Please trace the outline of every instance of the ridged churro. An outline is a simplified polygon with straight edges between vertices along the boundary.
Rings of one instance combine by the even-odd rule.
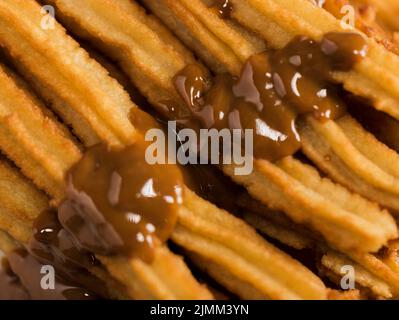
[[[5,99],[3,99],[4,119],[12,117],[15,121],[5,121],[2,126],[1,140],[5,143],[17,137],[17,145],[21,147],[20,151],[12,146],[2,145],[2,150],[22,168],[23,172],[34,180],[37,185],[45,190],[58,202],[63,194],[65,187],[65,177],[68,170],[81,156],[81,152],[74,141],[58,127],[54,119],[49,118],[42,111],[44,105],[36,103],[37,99],[25,88],[16,84],[23,81],[15,76],[3,74],[3,92]],[[156,284],[160,285],[161,279],[149,276],[142,281],[136,284],[136,278],[135,273],[144,275],[152,272],[151,267],[142,265],[141,261],[129,261],[125,259],[114,260],[109,258],[106,264],[117,275],[122,274],[121,270],[129,270],[131,275],[123,274],[124,280],[130,279],[124,283],[129,285],[130,294],[134,295],[139,292],[139,298],[167,298],[180,297],[172,291],[159,292]],[[164,258],[157,262],[176,266],[181,272],[177,276],[185,286],[192,282],[192,287],[188,287],[194,297],[211,297],[211,295],[194,280],[188,270],[184,270],[184,265],[179,258],[173,255],[169,250],[160,248],[158,254]],[[10,110],[7,115],[7,97],[13,97],[19,101],[20,114]],[[10,223],[12,216],[12,211],[10,216],[4,219],[6,224],[4,229],[8,231],[13,228],[19,228],[24,225]],[[28,229],[25,233],[21,234],[19,240],[27,241],[32,235],[32,231]],[[32,221],[45,209],[43,207],[37,209],[28,222],[31,228]],[[137,286],[144,286],[150,285],[149,289],[142,288],[138,291]],[[172,290],[177,288],[177,281],[174,281]],[[44,178],[56,176],[56,179]],[[29,144],[24,144],[25,140]],[[157,268],[157,264],[152,267]],[[111,83],[113,79],[109,78]]]
[[[395,18],[398,8],[395,1],[365,0],[137,0],[2,0],[0,4],[0,149],[5,156],[0,163],[0,299],[220,299],[214,285],[242,299],[395,299],[399,297],[399,232],[395,216],[399,211],[399,149],[396,135],[399,129],[398,25]],[[49,292],[41,287],[41,269],[45,264],[54,267],[55,290]]]
[[[337,246],[348,249],[355,248],[359,250],[374,251],[383,245],[382,238],[396,236],[396,229],[387,213],[382,211],[373,217],[357,216],[359,211],[336,208],[328,197],[328,193],[323,195],[302,184],[278,167],[266,161],[260,161],[255,163],[255,170],[252,175],[239,177],[232,174],[234,166],[225,166],[225,172],[232,176],[233,180],[237,181],[247,187],[253,195],[260,197],[270,205],[278,206],[282,209],[291,211],[296,220],[312,225]],[[102,29],[104,24],[109,24],[112,22],[104,20],[103,12],[98,8],[98,19],[103,19],[96,23],[92,23],[85,19],[85,9],[78,12],[72,12],[73,2],[55,1],[57,8],[71,19],[75,18],[72,28],[78,32],[84,30],[89,33],[87,37],[93,40],[98,32],[93,31]],[[121,66],[128,63],[132,64],[135,60],[126,58],[133,56],[134,52],[130,50],[115,52],[116,43],[127,48],[141,46],[130,38],[123,37],[122,33],[118,34],[114,33],[112,41],[107,42],[108,46],[106,52],[112,55],[114,59],[124,61]],[[157,70],[160,70],[158,78],[172,78],[180,70],[176,68],[173,72],[163,67],[167,58],[165,53],[156,61]],[[170,43],[166,43],[157,36],[157,32],[153,31],[152,41],[157,41],[157,47],[170,48]],[[266,194],[270,192],[270,184],[274,184],[280,194],[275,201],[275,195],[265,200]],[[140,70],[137,65],[134,73],[129,73],[129,69],[125,68],[138,88],[141,89],[140,80],[135,76]],[[141,90],[152,101],[159,101],[158,91],[151,91],[149,95],[145,88]],[[302,189],[296,193],[287,194],[285,185],[297,185]],[[377,231],[376,226],[370,219],[378,216],[383,220],[378,225],[389,229]],[[143,31],[137,31],[139,18],[135,23],[135,32],[141,34],[145,30],[148,34],[149,24],[141,23]],[[143,14],[139,9],[132,5],[131,12],[139,16]],[[213,57],[223,56],[224,48],[220,44],[220,55],[215,55],[213,51],[212,59],[219,60]],[[174,90],[169,93],[169,99],[173,99],[176,94]],[[120,9],[127,5],[124,1],[120,1]],[[358,235],[349,237],[343,236],[352,232]],[[306,199],[306,191],[312,200]],[[87,1],[87,10],[92,9]],[[178,6],[179,2],[173,2],[173,6]],[[105,2],[102,10],[107,11]],[[315,209],[318,201],[320,209]],[[136,60],[142,61],[138,54]],[[224,26],[230,32],[229,25]],[[157,1],[158,6],[164,1]],[[336,221],[332,224],[328,219]],[[145,3],[150,6],[151,1]],[[116,2],[112,6],[118,6]],[[301,214],[296,210],[302,210]],[[321,223],[325,219],[325,224]],[[131,13],[129,16],[134,17]],[[180,51],[176,50],[175,54]]]
[[[127,94],[106,73],[94,60],[90,60],[87,55],[65,32],[60,25],[56,24],[55,29],[41,33],[40,28],[40,7],[33,2],[8,1],[1,5],[0,18],[9,21],[8,28],[13,28],[15,33],[24,35],[24,46],[20,46],[5,32],[0,32],[1,43],[9,55],[13,57],[18,68],[30,82],[34,81],[36,90],[71,126],[87,148],[99,140],[111,146],[127,146],[134,143],[140,139],[140,135],[130,122],[128,112],[134,113],[137,107],[126,98]],[[259,277],[253,278],[241,268],[231,270],[233,276],[240,281],[246,281],[252,286],[258,288],[263,297],[276,298],[326,298],[326,290],[321,281],[303,266],[290,257],[271,247],[250,228],[238,219],[208,203],[187,189],[184,203],[178,214],[178,224],[170,237],[184,248],[187,248],[225,268],[231,268],[239,263],[250,265],[262,257],[271,263],[280,263],[270,268],[266,268],[267,263],[259,266]],[[212,298],[207,290],[196,283],[184,266],[180,259],[171,254],[164,246],[156,250],[152,263],[148,264],[138,259],[99,257],[115,279],[125,284],[131,296],[141,298]],[[227,235],[217,234],[212,230],[224,229],[224,223],[231,223],[231,232],[236,233],[243,228],[247,228],[248,238],[245,243],[231,243]],[[32,50],[32,56],[40,57],[46,67],[32,68],[29,58],[18,59],[18,51]],[[203,226],[198,225],[203,208],[209,214],[219,217]],[[208,249],[211,245],[221,253],[234,251],[229,260],[220,261],[220,254],[211,256]],[[288,283],[284,273],[278,270],[279,266],[296,269]],[[69,68],[68,62],[78,58],[82,68]],[[23,21],[17,20],[17,9],[23,10],[27,19]],[[83,74],[84,68],[90,68],[94,78],[88,79]],[[273,275],[275,286],[261,285]],[[101,95],[97,95],[99,88],[93,82],[100,83],[104,90]],[[54,80],[50,82],[46,81],[49,67]],[[74,88],[66,84],[66,78],[74,81]],[[244,245],[249,245],[252,251],[246,255]],[[63,61],[56,61],[56,55],[63,55]],[[187,243],[186,236],[197,241]],[[77,96],[82,98],[83,104],[77,103]],[[158,83],[147,78],[147,84]],[[62,109],[67,106],[69,111],[67,115]],[[180,272],[170,273],[171,267]],[[185,50],[178,44],[178,52]],[[42,34],[38,38],[33,30]],[[159,81],[161,89],[165,82]],[[47,45],[48,41],[52,42],[49,49]],[[180,238],[182,229],[185,236]],[[49,131],[48,139],[53,139]],[[56,160],[64,163],[64,158]],[[68,96],[64,95],[65,90],[69,92]],[[58,39],[53,42],[54,36]],[[32,28],[27,30],[28,25]]]

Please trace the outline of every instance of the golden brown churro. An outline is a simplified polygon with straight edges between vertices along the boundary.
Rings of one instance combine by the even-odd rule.
[[[8,235],[1,231],[0,244],[0,249],[7,254],[15,249],[28,244],[31,239],[33,232],[33,222],[39,214],[49,207],[48,198],[41,192],[29,181],[18,172],[18,170],[3,159],[0,164],[0,179],[1,201],[0,229],[7,231]],[[93,267],[90,271],[104,282],[111,297],[122,299],[127,297],[123,287],[114,280],[101,267]]]
[[[64,178],[69,167],[81,157],[81,153],[72,140],[60,130],[52,119],[46,117],[41,111],[43,106],[35,103],[36,99],[22,88],[17,86],[15,81],[5,75],[3,76],[6,86],[2,86],[4,97],[4,108],[7,108],[7,97],[11,96],[20,101],[21,114],[13,111],[11,115],[19,126],[11,122],[7,122],[1,127],[5,130],[2,136],[3,141],[10,141],[8,131],[13,132],[13,138],[18,136],[18,146],[21,146],[21,152],[15,153],[16,149],[2,147],[3,151],[19,165],[28,176],[33,178],[38,185],[50,193],[56,200],[64,191]],[[177,278],[191,291],[190,295],[184,294],[185,297],[201,297],[210,298],[210,294],[195,281],[189,270],[185,269],[183,263],[166,249],[160,249],[159,255],[164,258],[158,262],[174,265],[181,271],[175,280],[172,288],[168,288],[166,283],[166,289],[161,292],[157,292],[157,285],[162,279],[151,276],[151,266],[142,267],[140,262],[118,260],[116,264],[112,259],[106,265],[116,273],[122,274],[121,269],[126,269],[126,264],[132,269],[131,273],[147,276],[142,283],[135,284],[136,280],[130,275],[130,282],[125,282],[140,293],[140,298],[179,298],[179,292],[173,292],[177,287]],[[120,91],[125,103],[129,108],[133,105],[113,79],[107,77],[103,84],[109,83],[116,88],[115,92]],[[107,72],[90,60],[85,52],[87,62],[85,66],[90,64],[98,69],[98,73],[105,75]],[[43,178],[51,175],[56,176],[56,183],[49,179]],[[29,164],[28,159],[37,159],[34,166]],[[146,280],[150,281],[150,288],[145,290]],[[36,4],[32,2],[33,8],[38,8]],[[128,130],[134,131],[130,124]],[[42,210],[39,210],[34,214],[38,215]],[[23,141],[31,143],[26,146]],[[40,9],[36,11],[40,17]],[[72,43],[73,49],[78,47]],[[5,119],[8,116],[5,109]],[[36,180],[39,176],[43,180]],[[31,237],[29,233],[24,237]],[[30,121],[37,118],[36,122]],[[139,290],[133,286],[139,286]],[[83,81],[87,79],[82,76]],[[121,104],[119,109],[123,110]],[[173,281],[172,277],[167,278]],[[55,188],[51,187],[55,184]]]
[[[127,94],[110,78],[105,75],[105,71],[69,38],[65,35],[65,31],[57,24],[54,30],[41,33],[41,37],[35,37],[35,33],[28,30],[39,29],[40,14],[39,7],[33,2],[8,1],[0,5],[0,21],[8,20],[8,28],[13,28],[14,32],[24,35],[24,47],[20,46],[4,33],[0,32],[2,43],[7,52],[16,60],[18,68],[31,80],[35,78],[37,90],[46,100],[51,101],[55,108],[75,129],[87,146],[99,139],[111,145],[124,145],[134,142],[137,137],[135,130],[128,120],[128,111],[137,107],[126,99]],[[171,238],[203,257],[210,259],[216,264],[230,269],[231,275],[241,281],[246,281],[252,286],[260,291],[263,297],[280,298],[324,298],[326,294],[325,287],[316,276],[290,257],[271,247],[250,228],[238,219],[208,203],[186,189],[186,201],[179,213],[179,223]],[[180,260],[168,252],[166,248],[159,248],[151,266],[139,260],[100,258],[112,275],[127,285],[130,295],[142,298],[209,298],[210,294],[193,280]],[[84,76],[81,68],[71,69],[66,61],[70,61],[77,54],[83,69],[89,67],[96,77],[90,80],[100,83],[107,97],[103,99],[97,98],[92,86]],[[32,51],[32,56],[40,56],[46,67],[31,68],[29,59],[18,59],[18,53],[23,47]],[[227,236],[231,233],[238,234],[242,228],[247,228],[248,240],[232,242]],[[74,79],[76,88],[70,89],[70,96],[64,96],[65,88],[69,88],[65,83],[65,78]],[[238,265],[252,265],[257,271],[256,278],[241,268],[233,267]],[[201,219],[201,208],[206,208],[206,213],[219,218],[211,220]],[[27,18],[24,22],[17,19],[18,9],[23,10]],[[295,269],[288,284],[284,268]],[[44,77],[50,67],[54,82],[48,83]],[[225,234],[212,231],[220,229],[225,223],[229,228]],[[78,105],[73,95],[80,95],[84,102],[83,106]],[[220,260],[221,253],[230,252],[230,259]],[[71,113],[65,115],[60,106],[68,106]],[[261,258],[267,259],[268,263],[253,265]],[[273,287],[264,284],[273,276]],[[57,55],[63,55],[63,61],[56,61]],[[178,272],[169,273],[173,265]],[[187,237],[197,241],[186,243]],[[107,108],[111,117],[104,117]],[[43,83],[51,93],[44,92]],[[208,249],[213,248],[214,256]],[[48,139],[54,139],[49,133]],[[49,50],[47,41],[51,42]],[[180,45],[178,52],[183,50]],[[51,41],[56,36],[57,41]],[[88,135],[92,139],[85,139]]]
[[[62,130],[58,129],[57,125],[53,119],[46,117],[41,110],[45,107],[35,102],[38,100],[22,87],[18,87],[16,81],[21,82],[20,78],[15,81],[12,76],[4,73],[3,78],[2,106],[4,110],[4,119],[11,117],[14,121],[3,121],[1,139],[6,142],[11,141],[9,132],[13,132],[12,139],[19,139],[16,145],[21,146],[20,151],[13,146],[2,145],[2,150],[19,165],[25,173],[37,182],[36,178],[40,177],[38,185],[46,190],[56,199],[64,192],[64,179],[66,172],[73,163],[79,160],[81,153],[70,136],[65,134]],[[178,277],[190,291],[193,297],[211,297],[208,292],[195,282],[188,270],[185,271],[184,264],[166,249],[161,249],[159,254],[164,258],[157,262],[164,264],[175,265],[180,271]],[[109,268],[115,269],[124,267],[131,272],[144,272],[140,262],[118,260],[114,261],[112,259],[106,263]],[[179,297],[170,289],[158,297],[158,293],[139,289],[140,294],[139,298],[168,298]],[[11,223],[12,213],[4,221],[4,229],[9,231],[15,228],[20,228],[25,224]],[[17,229],[15,233],[19,240],[26,243],[32,235],[32,231],[23,233]],[[149,273],[151,268],[147,267],[147,279],[153,287],[162,280]],[[7,115],[8,97],[13,97],[14,101],[20,101],[18,110],[12,107]],[[27,212],[35,215],[29,219],[30,229],[33,220],[45,207],[41,207],[32,212],[33,208]],[[34,166],[27,161],[37,159]],[[137,281],[131,278],[130,282],[123,282],[128,284]],[[26,200],[27,204],[36,202]],[[24,144],[24,140],[30,143],[28,145]],[[141,285],[145,287],[145,280]],[[187,293],[184,297],[191,297]],[[2,193],[5,198],[7,193]],[[176,282],[173,287],[178,287]],[[31,121],[36,119],[36,123]]]
[[[380,209],[360,197],[351,195],[346,189],[332,183],[326,179],[321,179],[315,170],[297,161],[287,158],[277,163],[278,169],[264,161],[259,163],[257,168],[261,174],[248,177],[240,177],[235,179],[246,186],[252,194],[266,202],[270,206],[286,211],[297,222],[303,222],[304,211],[299,211],[311,203],[313,207],[307,215],[314,217],[317,211],[325,219],[328,215],[322,215],[323,207],[332,207],[331,203],[337,203],[347,212],[355,212],[365,219],[375,220],[377,216],[381,216]],[[241,48],[252,48],[247,51],[247,55],[255,53],[254,48],[262,51],[262,46],[256,47],[259,43],[253,35],[242,32],[242,28],[233,22],[220,20],[215,12],[202,5],[200,1],[147,1],[145,2],[168,26],[172,26],[178,36],[211,66],[215,72],[227,70],[237,75],[237,61],[243,61],[245,56]],[[362,173],[356,172],[363,178],[368,179],[367,183],[362,182],[362,186],[377,186],[390,192],[392,191],[392,182],[386,181],[394,181],[395,172],[381,162],[381,158],[394,159],[397,155],[378,143],[373,137],[365,135],[364,131],[359,129],[355,135],[354,132],[358,125],[352,118],[348,117],[329,125],[343,131],[352,146],[359,147],[359,142],[364,140],[382,150],[381,157],[373,158],[373,154],[365,152],[365,156],[371,158],[371,165],[377,165],[382,167],[384,172],[375,179]],[[81,34],[94,42],[97,33],[104,25],[112,22],[101,20],[102,13],[99,9],[96,13],[99,20],[95,23],[91,23],[84,18],[84,14],[72,13],[66,1],[54,1],[60,11],[69,18],[67,22],[76,33]],[[102,43],[101,48],[112,57],[121,61],[121,66],[127,63],[127,56],[136,56],[133,60],[138,61],[140,56],[131,52],[127,48],[140,46],[140,43],[133,42],[132,38],[126,39],[120,34],[114,35],[106,44]],[[330,229],[325,229],[313,219],[312,226],[331,242],[337,245],[338,234]],[[391,231],[387,231],[393,239],[396,235],[395,228],[389,215],[385,212],[384,217],[377,224],[383,229],[391,224]],[[274,185],[265,184],[265,175],[276,185],[284,191],[299,188],[299,193],[289,193],[284,199]],[[302,237],[288,240],[292,244],[299,246],[308,246],[307,240]],[[221,282],[226,282],[228,275],[222,276],[217,268],[208,267]],[[235,46],[229,39],[229,35],[240,36],[242,40],[239,46]],[[152,101],[159,102],[156,92],[151,92],[141,89]],[[137,69],[135,74],[130,73],[125,69],[130,75],[133,82],[140,88],[140,83]],[[156,62],[161,70],[165,70],[162,77],[168,74],[167,70],[163,67],[164,60],[160,58]],[[284,231],[278,228],[282,224],[276,223],[273,231],[275,236]],[[115,47],[122,47],[124,43],[125,52],[115,52]],[[362,148],[354,150],[351,154],[361,155]],[[327,126],[325,136],[335,132]],[[385,180],[388,184],[384,187],[383,177],[387,172],[389,176]],[[135,13],[132,6],[129,14],[143,15],[139,12]],[[157,48],[168,46],[163,42],[159,42]],[[265,200],[265,195],[270,194],[273,189],[275,193]],[[364,240],[357,249],[364,250]],[[378,200],[382,203],[387,204],[389,200],[383,201],[382,196]],[[371,210],[376,214],[362,215]],[[142,24],[146,31],[148,36],[148,25]],[[317,210],[315,204],[321,200],[320,206]],[[351,236],[346,235],[341,238],[348,240]],[[157,37],[155,31],[152,36],[156,41]],[[293,199],[300,202],[300,206],[296,205]],[[304,193],[309,197],[305,203]],[[173,97],[174,93],[170,91],[169,98]],[[336,143],[340,140],[334,139],[331,143]],[[234,286],[238,284],[232,282],[229,286]],[[174,73],[169,73],[170,80]],[[269,231],[273,228],[268,223]],[[348,225],[347,218],[343,224]],[[351,237],[359,239],[359,235]],[[232,177],[232,167],[229,173]],[[326,223],[330,228],[332,223]],[[341,247],[346,252],[351,250],[346,249]],[[335,236],[329,238],[328,234]],[[249,15],[244,18],[249,20]],[[340,156],[345,158],[345,153]],[[334,212],[340,211],[335,208]],[[199,264],[204,266],[205,262]],[[383,196],[387,195],[382,191]],[[229,170],[228,166],[225,171]]]
[[[368,154],[369,150],[357,150],[356,144],[361,145],[357,140],[358,135],[354,135],[345,141],[348,142],[346,150],[341,152],[342,165],[328,161],[333,154],[323,153],[317,148],[318,142],[304,136],[303,149],[308,156],[321,168],[326,171],[335,179],[349,188],[386,206],[392,208],[397,209],[396,204],[398,197],[395,193],[395,187],[392,187],[392,182],[396,180],[395,173],[388,168],[381,167],[381,162],[370,164],[370,158],[374,155]],[[182,39],[186,41],[187,45],[195,49],[193,42],[207,43],[211,40],[209,36],[204,36],[205,32],[197,32],[198,29],[209,30],[217,13],[205,7],[201,1],[193,1],[187,4],[176,2],[159,1],[159,2],[149,1],[145,3],[152,8],[166,22],[174,20],[170,25],[174,26],[178,23],[191,32],[191,40],[187,40],[183,35]],[[317,121],[311,121],[314,126],[318,125],[319,131],[314,128],[310,128],[310,132],[314,132],[320,140],[323,136],[330,137],[332,145],[336,146],[340,144],[345,136],[352,133],[349,128],[342,126],[338,129],[330,120],[326,125],[318,124]],[[226,35],[228,32],[229,25],[225,24],[224,29],[219,27],[218,30],[220,38],[219,42],[219,46],[213,46],[213,57],[217,60],[224,50],[226,43]],[[375,180],[370,178],[370,173],[366,172],[360,172],[356,169],[367,164],[374,165],[375,171]],[[390,159],[390,161],[394,161],[396,155],[385,148],[378,148],[383,152],[379,155],[384,159]],[[379,147],[379,142],[371,136],[368,137],[369,143]],[[207,17],[206,22],[202,21],[199,12],[205,12]],[[388,181],[389,187],[381,187],[384,183],[382,180]],[[182,28],[178,30],[174,28],[175,32],[180,35]],[[196,23],[193,27],[193,21],[188,19],[197,19]],[[357,174],[356,183],[352,183],[353,179]],[[230,72],[234,72],[234,68],[230,68]],[[177,13],[184,10],[184,14]],[[366,162],[364,157],[369,157]],[[319,130],[323,127],[323,133]],[[311,148],[313,152],[308,152]],[[336,172],[339,172],[340,178]],[[315,154],[315,151],[320,154]]]
[[[222,0],[1,0],[0,11],[0,149],[8,159],[0,159],[0,299],[214,299],[213,280],[240,299],[390,299],[399,298],[399,230],[393,215],[399,213],[399,157],[396,133],[399,129],[399,88],[398,25],[395,20],[396,2],[375,0]],[[195,143],[197,164],[184,165],[170,140],[184,145],[183,132],[204,133],[219,132],[218,148],[203,155],[202,141]],[[150,128],[169,136],[171,124],[177,125],[168,139],[166,160],[152,164],[148,157]],[[44,264],[54,265],[56,291],[41,290],[40,271]],[[241,152],[245,153],[245,168],[236,161],[236,152],[221,133],[234,133],[240,132]],[[345,24],[344,7],[356,10],[353,25]],[[253,134],[248,151],[247,133]],[[56,19],[45,8],[55,9]],[[251,170],[242,173],[250,160]],[[203,160],[213,160],[204,167]]]
[[[349,22],[353,23],[355,27],[363,32],[368,36],[375,39],[375,40],[383,45],[389,50],[397,54],[399,53],[399,49],[395,32],[389,27],[390,21],[390,17],[389,16],[382,18],[383,10],[376,5],[372,4],[373,1],[365,0],[356,0],[352,1],[346,0],[327,0],[322,4],[322,8],[328,11],[338,19],[347,23]],[[351,10],[353,21],[347,20],[349,10]],[[390,5],[392,10],[393,5]],[[392,16],[393,11],[391,11]]]
[[[256,161],[254,173],[249,176],[234,176],[233,172],[234,166],[225,166],[225,172],[232,176],[234,180],[247,187],[253,195],[260,197],[271,206],[290,211],[297,221],[310,224],[336,245],[342,248],[356,248],[363,251],[375,251],[384,243],[380,240],[385,237],[392,238],[396,236],[396,228],[392,223],[393,221],[386,212],[381,211],[373,216],[359,216],[360,210],[336,207],[328,197],[329,193],[321,194],[290,175],[286,173],[280,168],[266,161]],[[87,32],[86,36],[94,41],[99,30],[111,27],[112,21],[104,19],[108,4],[104,2],[102,8],[96,7],[97,19],[96,22],[85,20],[86,15],[94,10],[90,1],[78,12],[73,11],[73,2],[54,1],[61,13],[65,12],[69,19],[75,19],[72,28],[78,32],[83,30]],[[112,39],[102,45],[103,49],[108,44],[106,52],[116,59],[130,63],[141,60],[137,53],[135,59],[127,58],[136,55],[129,48],[141,47],[141,43],[134,41],[134,34],[144,32],[148,35],[152,25],[143,23],[137,24],[143,19],[135,18],[134,33],[130,39],[122,35],[122,31],[112,34]],[[176,69],[172,72],[164,67],[165,63],[169,60],[166,54],[171,46],[158,37],[156,31],[152,30],[152,42],[156,41],[157,47],[165,47],[165,53],[153,62],[153,66],[159,73],[158,78],[171,80],[176,73],[181,70]],[[141,17],[144,13],[131,4],[130,10],[120,10],[129,13],[130,19],[125,19],[130,22],[136,15]],[[138,88],[141,89],[141,80],[135,76],[142,69],[138,63],[134,74],[125,68]],[[141,90],[152,101],[160,101],[157,90],[149,93],[145,88]],[[212,52],[212,57],[223,56],[225,48],[222,44]],[[127,5],[125,1],[113,2],[112,6],[123,8]],[[285,191],[287,185],[295,185],[297,189],[289,193]],[[274,195],[265,200],[274,188],[279,196]],[[174,90],[169,92],[169,99],[173,99],[176,94]],[[225,24],[225,35],[230,31],[230,26]],[[382,219],[380,223],[375,224],[370,221],[374,219]],[[115,48],[121,46],[127,49],[115,52]],[[347,237],[343,235],[356,232],[356,236]],[[342,187],[331,185],[330,188],[338,190]],[[173,7],[180,5],[179,2],[173,1]],[[155,4],[159,5],[164,2],[158,0]],[[189,13],[183,17],[192,17]],[[216,54],[215,50],[219,50],[221,54]],[[381,227],[386,230],[375,230]],[[169,11],[161,10],[164,14]],[[198,0],[192,3],[199,4]],[[151,0],[145,4],[151,4]],[[193,26],[192,20],[189,26]],[[215,15],[214,20],[219,18]],[[220,33],[223,29],[218,28]],[[202,27],[198,23],[198,28]],[[140,25],[143,30],[139,29]]]

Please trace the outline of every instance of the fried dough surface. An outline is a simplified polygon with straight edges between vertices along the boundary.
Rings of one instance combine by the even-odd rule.
[[[46,92],[38,91],[45,99],[61,106],[68,106],[73,119],[59,111],[60,116],[75,128],[75,133],[84,132],[79,136],[86,146],[98,141],[114,145],[126,145],[139,138],[129,121],[127,111],[137,106],[125,99],[127,95],[106,73],[97,63],[89,59],[86,53],[70,38],[66,36],[64,31],[57,23],[55,29],[49,35],[44,33],[41,38],[36,35],[43,32],[35,29],[33,21],[39,22],[39,7],[32,1],[24,2],[16,1],[6,1],[0,12],[0,20],[7,20],[5,13],[9,13],[12,18],[16,17],[16,9],[22,9],[30,19],[25,23],[11,19],[10,27],[16,32],[24,35],[25,41],[21,46],[10,38],[8,34],[4,35],[4,46],[10,55],[16,59],[19,70],[28,73],[29,83],[34,78],[37,84],[48,86],[45,77],[47,71],[39,67],[32,67],[29,59],[19,57],[20,50],[32,50],[32,55],[40,55],[55,79],[48,89],[54,97],[49,100]],[[180,259],[173,255],[166,248],[162,247],[158,251],[159,259],[155,259],[152,265],[147,265],[138,260],[99,258],[115,278],[127,285],[131,296],[137,295],[141,298],[211,298],[210,293],[198,284]],[[313,288],[312,294],[320,298],[326,298],[326,289],[319,279],[304,267],[288,256],[272,256],[297,270],[288,284],[281,280],[286,295],[292,294],[291,286],[295,289],[297,278],[307,277],[302,287],[296,289],[296,296],[304,298],[309,294],[309,288]],[[195,224],[199,208],[193,204],[199,201],[212,215],[223,214],[226,219],[231,219],[229,214],[202,200],[196,194],[191,194],[183,209],[185,218]],[[189,231],[188,236],[198,238],[199,242],[205,241],[226,251],[230,244],[228,239],[222,238],[215,239],[209,238],[202,228]],[[105,91],[97,97],[91,89],[94,85],[83,78],[83,70],[96,77],[95,81],[100,82]],[[70,61],[77,54],[79,58],[78,62],[85,65],[83,69],[68,68],[65,76],[62,72],[66,66],[62,61]],[[283,298],[274,288],[262,287],[262,294]],[[249,264],[254,262],[241,254],[226,262],[232,266],[244,258]],[[50,41],[55,34],[59,39],[50,45],[50,53],[45,52],[44,41]],[[262,250],[254,253],[262,258],[271,249],[264,244]],[[77,106],[74,95],[84,95],[84,106]],[[66,84],[64,77],[74,78],[76,86],[71,87]],[[266,278],[273,271],[261,266],[262,277]],[[223,229],[223,221],[214,221],[213,227]],[[258,242],[265,243],[261,238],[249,239],[249,244]],[[65,58],[61,61],[53,61],[57,53]],[[91,139],[87,140],[84,133],[91,131]],[[70,91],[71,97],[63,97],[64,91]],[[235,275],[244,278],[249,275],[242,272]],[[178,46],[175,52],[181,52],[183,48]],[[48,131],[48,139],[54,139]],[[0,24],[0,35],[4,33]],[[180,271],[170,273],[173,268]],[[215,256],[212,261],[218,262]],[[113,115],[105,118],[105,114]],[[276,276],[286,277],[277,273]],[[64,163],[64,158],[58,160]],[[111,2],[104,1],[111,6]],[[26,25],[32,28],[27,30]],[[138,17],[136,23],[140,21]],[[92,70],[84,69],[88,67]]]

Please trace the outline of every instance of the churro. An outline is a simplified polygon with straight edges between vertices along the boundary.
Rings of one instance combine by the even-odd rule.
[[[4,31],[1,43],[9,55],[14,58],[19,71],[25,75],[29,82],[34,82],[36,91],[47,101],[51,103],[58,114],[71,126],[87,148],[99,141],[114,147],[133,146],[139,145],[140,133],[129,121],[129,112],[134,122],[140,114],[135,105],[128,100],[127,95],[106,72],[68,37],[60,25],[56,24],[55,29],[44,32],[39,31],[41,18],[39,8],[34,2],[7,1],[0,6],[5,18],[9,23],[7,28],[13,28],[16,33],[25,35],[24,50],[32,50],[32,55],[45,62],[46,68],[32,67],[29,58],[18,59],[18,51],[23,48]],[[276,298],[324,298],[326,294],[325,287],[319,279],[295,260],[269,245],[250,228],[238,219],[203,200],[189,190],[185,189],[185,200],[178,214],[178,223],[171,235],[172,239],[183,247],[211,260],[219,266],[229,269],[234,277],[241,281],[246,281],[265,297]],[[145,298],[209,298],[212,297],[206,289],[198,285],[185,268],[183,263],[163,246],[155,250],[151,265],[139,259],[113,258],[97,255],[101,261],[115,278],[126,285],[129,293],[132,297]],[[248,237],[245,243],[249,250],[247,255],[242,241],[230,242],[230,233],[236,234],[243,228],[247,228]],[[272,267],[265,268],[267,264],[253,266],[259,270],[256,278],[242,268],[253,264],[262,257],[270,262]],[[202,211],[219,218],[208,222],[202,228],[200,222]],[[283,266],[297,270],[287,282],[286,274],[278,269]],[[68,60],[78,59],[83,68],[69,68]],[[150,85],[158,83],[162,94],[162,86],[169,83],[147,79],[146,83]],[[18,8],[26,14],[26,23],[17,19]],[[214,231],[223,229],[225,223],[230,226],[225,235]],[[221,253],[232,252],[229,259],[220,260]],[[83,69],[96,75],[89,79],[83,75]],[[49,67],[54,78],[52,82],[46,81]],[[40,33],[42,37],[36,37],[36,33],[25,29],[28,25]],[[66,79],[75,81],[73,88],[66,83]],[[273,276],[272,287],[264,284]],[[188,52],[179,44],[177,52]],[[55,60],[57,55],[63,55],[63,61]],[[90,159],[91,155],[87,152],[82,159]],[[75,97],[80,97],[84,103],[79,104]],[[170,273],[171,267],[180,272]],[[208,248],[215,248],[213,256]],[[99,95],[100,88],[104,88],[103,93]],[[186,237],[195,241],[186,242]],[[245,293],[236,293],[245,298]],[[69,91],[69,95],[64,95],[64,91]],[[49,131],[48,139],[53,139]],[[68,113],[62,110],[67,106]],[[166,34],[173,38],[164,30],[162,35]],[[46,45],[49,40],[51,49]],[[95,83],[102,84],[97,88]],[[79,162],[75,168],[79,170]],[[64,162],[64,158],[57,161]],[[54,36],[58,39],[53,42]]]

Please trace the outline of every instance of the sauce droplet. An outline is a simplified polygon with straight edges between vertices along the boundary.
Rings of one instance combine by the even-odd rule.
[[[233,11],[233,6],[231,2],[231,0],[214,0],[214,2],[212,6],[216,8],[217,9],[219,13],[221,18],[225,19],[229,19],[231,17],[232,9]]]

